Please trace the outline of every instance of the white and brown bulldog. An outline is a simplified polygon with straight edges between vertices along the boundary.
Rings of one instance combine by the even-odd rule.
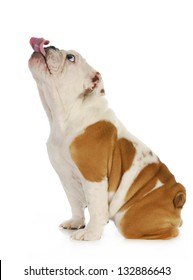
[[[154,239],[169,239],[178,235],[178,228],[182,223],[180,215],[186,196],[184,187],[178,183],[168,169],[150,149],[131,134],[127,130],[108,106],[104,94],[103,82],[100,73],[90,67],[78,52],[60,50],[52,46],[44,48],[49,42],[41,38],[31,38],[30,43],[34,51],[29,61],[29,67],[37,85],[42,103],[49,119],[50,127],[50,135],[47,143],[47,147],[50,160],[61,181],[69,201],[72,212],[72,218],[62,223],[59,227],[67,229],[78,229],[73,233],[72,238],[78,240],[96,240],[101,238],[104,226],[109,219],[113,220],[118,228],[125,238]],[[88,207],[90,219],[88,224],[85,228],[84,207]]]

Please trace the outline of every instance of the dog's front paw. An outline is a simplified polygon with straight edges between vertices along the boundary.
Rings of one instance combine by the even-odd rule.
[[[59,228],[62,229],[71,229],[71,230],[84,228],[85,227],[84,218],[79,218],[75,219],[70,219],[66,221],[65,221],[59,225]]]
[[[101,238],[101,233],[97,232],[94,230],[89,229],[85,228],[86,229],[81,229],[72,234],[71,238],[75,240],[79,240],[92,241],[97,240]]]

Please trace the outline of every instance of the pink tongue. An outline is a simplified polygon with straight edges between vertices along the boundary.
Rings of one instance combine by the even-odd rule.
[[[33,37],[30,39],[30,43],[34,51],[42,53],[42,55],[44,55],[45,57],[46,53],[44,49],[44,45],[48,45],[49,43],[49,41],[44,39],[45,38],[37,38]]]

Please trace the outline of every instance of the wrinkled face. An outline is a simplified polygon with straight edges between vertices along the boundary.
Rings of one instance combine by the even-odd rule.
[[[39,89],[43,90],[47,87],[48,88],[57,89],[63,96],[67,95],[71,97],[72,101],[76,98],[85,94],[90,94],[94,93],[98,95],[104,95],[104,91],[101,77],[99,73],[95,71],[92,67],[88,65],[81,55],[74,51],[68,51],[60,50],[52,46],[46,47],[41,50],[32,46],[35,50],[29,60],[29,67],[32,74],[37,83]]]

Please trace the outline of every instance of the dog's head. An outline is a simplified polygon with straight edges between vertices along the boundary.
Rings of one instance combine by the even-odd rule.
[[[50,43],[42,38],[31,38],[30,43],[34,51],[29,61],[29,67],[35,80],[37,81],[38,88],[46,87],[53,88],[54,85],[60,92],[60,94],[67,95],[71,96],[72,101],[76,98],[84,98],[93,94],[99,96],[104,95],[104,89],[102,79],[100,73],[93,69],[85,60],[80,54],[74,51],[70,51],[60,50],[52,46],[47,47],[43,47],[43,45]]]

